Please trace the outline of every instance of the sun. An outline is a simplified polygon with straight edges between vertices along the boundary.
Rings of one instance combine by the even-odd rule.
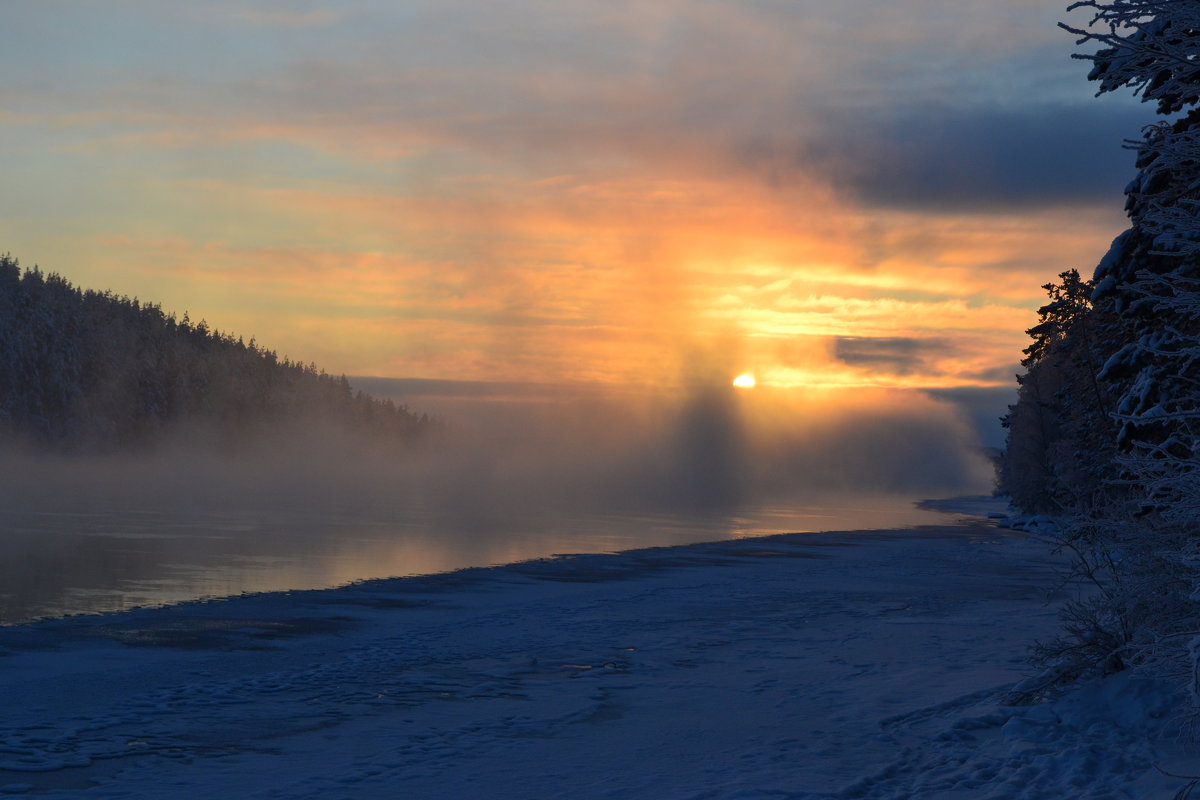
[[[756,385],[756,381],[753,375],[747,374],[742,374],[733,379],[733,386],[740,388],[754,388]]]

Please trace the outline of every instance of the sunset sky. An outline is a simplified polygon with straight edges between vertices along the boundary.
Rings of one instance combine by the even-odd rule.
[[[1070,36],[1055,27],[1067,3],[1042,0],[833,0],[439,0],[227,3],[196,0],[39,0],[0,7],[0,249],[81,285],[149,299],[338,374],[476,381],[680,383],[701,360],[769,384],[942,388],[1009,385],[1046,282],[1071,266],[1088,275],[1124,222],[1122,188],[1132,176],[1132,157],[1120,148],[1152,115],[1129,97],[1095,98]]]

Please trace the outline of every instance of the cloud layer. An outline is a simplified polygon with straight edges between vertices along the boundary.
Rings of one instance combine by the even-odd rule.
[[[1094,103],[1053,10],[1030,0],[967,6],[947,0],[800,2],[532,0],[515,5],[463,0],[319,3],[119,1],[103,8],[47,1],[13,12],[0,33],[0,151],[9,189],[0,200],[0,246],[87,285],[140,295],[341,372],[436,379],[681,383],[692,351],[724,348],[733,369],[781,384],[956,386],[996,384],[1019,350],[1042,284],[1069,266],[1087,270],[1122,224],[1120,190],[1131,170],[1120,144],[1144,118],[1130,103]]]

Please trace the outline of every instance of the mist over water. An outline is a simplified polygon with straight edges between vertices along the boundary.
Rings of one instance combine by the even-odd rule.
[[[915,392],[809,392],[699,385],[680,395],[587,387],[513,387],[468,393],[413,396],[412,385],[397,381],[397,399],[444,417],[446,429],[401,452],[344,433],[320,420],[272,438],[246,434],[244,448],[218,449],[183,431],[172,444],[139,456],[59,457],[11,452],[0,457],[0,623],[72,612],[105,610],[250,591],[325,587],[365,578],[432,572],[571,552],[604,551],[793,531],[895,527],[936,521],[936,515],[911,508],[911,499],[988,491],[992,472],[970,429],[953,407]]]
[[[547,387],[540,396],[459,399],[452,407],[449,447],[432,455],[428,463],[436,465],[435,490],[482,492],[481,499],[494,489],[506,500],[530,507],[566,505],[572,508],[707,513],[787,500],[813,500],[834,493],[957,493],[990,489],[991,467],[979,451],[977,437],[955,407],[917,392],[874,390],[793,390],[762,388],[746,390],[711,384],[694,387],[681,397],[629,391]]]

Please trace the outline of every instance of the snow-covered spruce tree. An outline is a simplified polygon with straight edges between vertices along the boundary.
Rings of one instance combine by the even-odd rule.
[[[1096,378],[1115,392],[1115,471],[1107,482],[1107,507],[1096,507],[1074,524],[1114,554],[1106,615],[1119,621],[1122,633],[1120,660],[1179,679],[1200,706],[1200,506],[1200,286],[1200,3],[1196,0],[1091,0],[1073,4],[1070,9],[1089,9],[1094,13],[1088,28],[1062,26],[1079,37],[1079,44],[1099,46],[1095,52],[1075,56],[1093,62],[1089,78],[1099,82],[1101,93],[1130,88],[1166,119],[1147,127],[1136,146],[1138,174],[1125,193],[1131,228],[1116,239],[1095,272],[1094,326],[1111,351]]]
[[[1097,332],[1097,316],[1090,299],[1094,287],[1073,269],[1059,275],[1059,282],[1044,285],[1050,301],[1039,309],[1039,323],[1027,331],[1034,341],[1024,350],[1017,402],[1003,420],[1008,432],[1001,468],[1001,487],[1026,513],[1049,513],[1063,521],[1057,532],[1059,549],[1070,553],[1072,568],[1066,578],[1085,583],[1095,590],[1064,608],[1064,631],[1058,638],[1035,647],[1035,656],[1048,667],[1045,682],[1037,682],[1033,695],[1086,674],[1110,672],[1124,667],[1124,652],[1131,637],[1124,612],[1123,584],[1116,570],[1116,545],[1107,528],[1094,521],[1104,516],[1115,468],[1115,426],[1110,414],[1115,401],[1110,387],[1096,378],[1109,349]]]
[[[1060,273],[1059,282],[1044,285],[1050,301],[1039,310],[1039,323],[1026,332],[1034,339],[1021,363],[1026,372],[1018,377],[1018,401],[1002,421],[1009,433],[1001,466],[1001,487],[1018,506],[1032,513],[1077,514],[1092,508],[1104,485],[1103,460],[1095,459],[1096,452],[1112,452],[1109,411],[1113,400],[1096,378],[1103,350],[1096,336],[1090,298],[1093,287],[1073,269]]]

